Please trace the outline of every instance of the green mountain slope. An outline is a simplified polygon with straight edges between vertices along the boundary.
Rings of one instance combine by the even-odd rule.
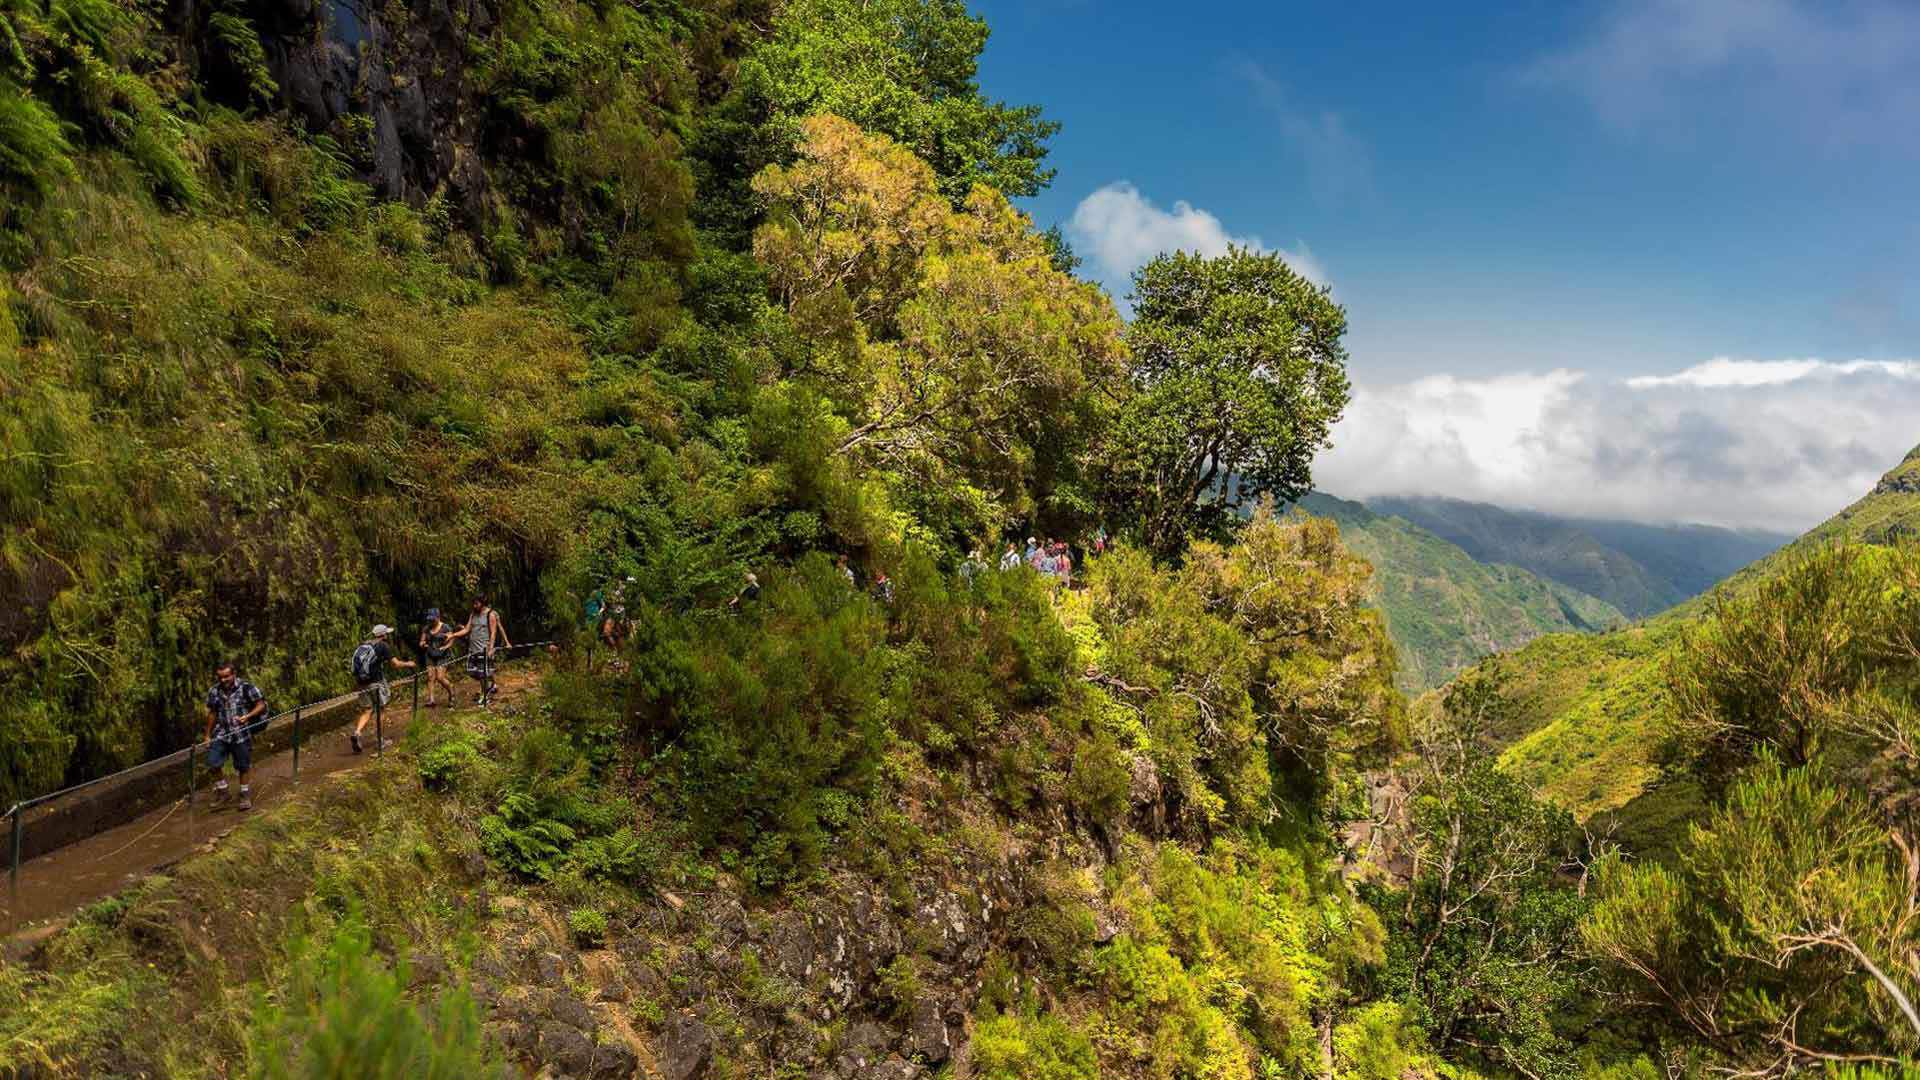
[[[1632,522],[1580,519],[1572,522],[1607,546],[1628,555],[1656,577],[1690,596],[1702,594],[1734,573],[1786,545],[1795,538],[1789,535],[1753,530],[1735,530],[1703,525],[1650,525]]]
[[[1437,685],[1482,656],[1520,646],[1547,633],[1596,631],[1625,625],[1626,617],[1610,604],[1517,567],[1479,562],[1459,547],[1403,519],[1375,513],[1357,503],[1314,492],[1297,504],[1303,511],[1335,520],[1347,545],[1375,566],[1374,598],[1385,617],[1401,661],[1400,685],[1411,692]]]
[[[1685,793],[1651,789],[1657,774],[1651,758],[1665,697],[1664,664],[1676,639],[1702,616],[1715,595],[1761,579],[1824,544],[1844,540],[1879,543],[1920,529],[1920,449],[1916,449],[1866,496],[1792,544],[1740,572],[1709,593],[1624,632],[1593,637],[1561,634],[1538,639],[1504,658],[1520,708],[1501,764],[1583,818],[1617,809],[1642,834],[1657,834]]]
[[[1454,543],[1480,561],[1514,565],[1606,601],[1635,619],[1652,616],[1704,591],[1733,572],[1783,545],[1790,537],[1697,525],[1657,526],[1625,522],[1576,519],[1439,497],[1381,497],[1366,501],[1375,512],[1400,516]]]

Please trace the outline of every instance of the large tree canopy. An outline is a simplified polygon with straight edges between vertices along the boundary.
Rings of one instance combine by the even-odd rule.
[[[859,457],[899,479],[909,504],[947,504],[936,516],[959,534],[977,536],[1034,514],[1045,501],[1078,501],[1073,492],[1082,457],[1103,420],[1110,388],[1123,379],[1119,318],[1102,292],[1054,268],[1052,246],[1000,193],[980,185],[958,210],[940,196],[934,171],[903,146],[839,117],[822,115],[805,120],[798,162],[762,171],[753,186],[769,206],[769,220],[755,232],[754,252],[767,268],[773,294],[814,347],[794,374],[830,398],[848,426],[835,440],[834,454]]]
[[[1161,256],[1136,273],[1134,280],[1135,319],[1127,336],[1133,355],[1133,393],[1110,433],[1106,478],[1110,503],[1149,549],[1164,557],[1179,552],[1191,534],[1218,533],[1239,509],[1269,494],[1288,501],[1309,491],[1312,456],[1325,445],[1350,396],[1343,345],[1346,315],[1323,288],[1297,275],[1280,256],[1235,248],[1217,259],[1184,253]]]
[[[726,97],[703,119],[693,144],[702,200],[697,216],[703,228],[732,242],[745,242],[758,220],[746,185],[767,165],[790,163],[803,140],[802,121],[823,113],[844,117],[866,131],[887,135],[932,168],[940,194],[957,209],[982,184],[1015,198],[1035,194],[1050,182],[1054,172],[1044,167],[1047,141],[1059,128],[1032,105],[1011,105],[985,97],[977,81],[977,62],[990,33],[984,21],[969,14],[962,0],[791,0],[781,5],[765,36],[745,53]]]

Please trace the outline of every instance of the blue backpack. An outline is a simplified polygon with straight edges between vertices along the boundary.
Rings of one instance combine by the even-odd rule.
[[[373,642],[369,641],[360,644],[353,653],[350,666],[354,677],[360,685],[365,686],[377,681],[377,651]]]

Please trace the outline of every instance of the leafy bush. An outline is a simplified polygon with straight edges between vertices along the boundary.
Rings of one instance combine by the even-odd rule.
[[[1003,1013],[986,1018],[975,1028],[971,1047],[976,1074],[983,1080],[1096,1080],[1102,1074],[1090,1038],[1053,1013],[1029,1017]]]
[[[752,852],[752,877],[770,885],[817,861],[826,836],[820,813],[831,791],[864,793],[884,747],[887,729],[885,622],[875,604],[850,589],[823,555],[811,555],[764,587],[754,625],[695,623],[687,650],[691,686],[669,704],[683,733],[670,761],[678,774],[676,790],[701,839]]]
[[[609,928],[609,921],[604,911],[596,908],[581,908],[570,911],[567,916],[568,927],[577,945],[583,948],[597,948],[605,943]]]
[[[350,919],[323,942],[297,939],[290,951],[290,982],[276,1003],[262,999],[253,1021],[250,1074],[258,1080],[460,1080],[513,1075],[483,1034],[481,1008],[463,986],[445,988],[430,1007],[408,1001],[406,965],[390,966],[374,954],[366,926]]]
[[[1394,1002],[1376,1002],[1360,1008],[1334,1029],[1332,1046],[1336,1080],[1402,1080],[1417,1068],[1425,1048],[1424,1032],[1403,1007]]]

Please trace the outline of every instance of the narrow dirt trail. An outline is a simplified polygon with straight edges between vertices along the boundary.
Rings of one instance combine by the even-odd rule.
[[[383,758],[372,750],[372,729],[367,730],[367,752],[352,755],[345,727],[310,741],[301,749],[299,777],[293,778],[291,750],[255,758],[251,779],[253,810],[213,809],[211,790],[201,790],[190,806],[184,796],[138,818],[22,864],[16,893],[0,883],[0,928],[5,928],[9,953],[47,936],[76,910],[114,894],[145,877],[165,869],[222,838],[249,818],[286,801],[298,791],[372,765]],[[538,671],[502,671],[498,678],[501,704],[513,702],[539,683]],[[386,723],[388,741],[396,742],[409,727],[410,712],[397,709]],[[468,691],[461,686],[461,698],[470,700]]]

